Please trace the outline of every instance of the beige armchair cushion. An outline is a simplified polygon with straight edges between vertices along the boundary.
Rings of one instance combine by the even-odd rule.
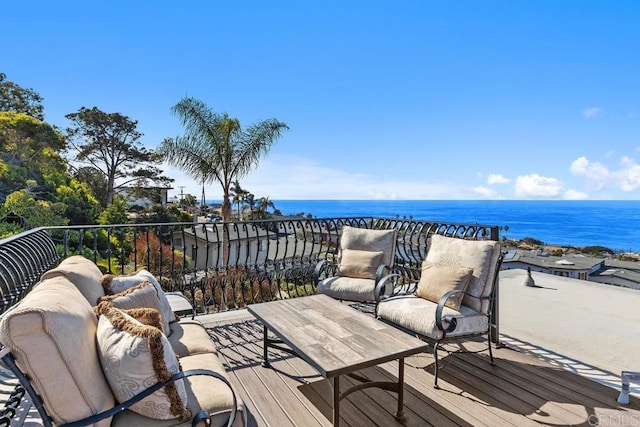
[[[342,258],[342,252],[346,249],[350,249],[372,251],[380,251],[384,253],[380,263],[392,267],[394,263],[397,231],[395,229],[383,230],[375,230],[345,226],[342,228],[342,234],[340,240],[340,258]]]
[[[63,260],[56,268],[49,270],[42,275],[41,280],[57,276],[64,276],[75,285],[91,306],[96,305],[98,299],[105,294],[101,285],[103,274],[94,262],[79,255],[74,255]]]
[[[463,267],[452,267],[434,264],[424,260],[422,265],[421,276],[417,286],[416,295],[422,298],[438,303],[444,294],[450,291],[457,290],[466,291],[473,273],[473,268]],[[453,309],[458,310],[465,294],[460,293],[451,297],[446,301],[445,306]]]
[[[348,249],[343,249],[341,261],[337,268],[336,275],[341,276],[368,279],[375,279],[376,271],[381,262],[383,255],[383,251],[375,251]]]
[[[453,238],[440,235],[432,235],[430,245],[425,260],[431,263],[456,267],[468,267],[473,269],[472,277],[466,292],[473,296],[465,295],[462,304],[470,307],[477,311],[486,314],[490,302],[478,300],[478,297],[490,295],[493,287],[493,282],[497,272],[500,254],[500,246],[498,242],[489,240],[483,241],[466,240],[458,238]]]
[[[317,293],[325,294],[335,299],[342,300],[353,301],[370,302],[375,301],[375,281],[372,279],[368,279],[334,276],[325,279],[318,283]]]
[[[142,269],[131,275],[121,275],[117,276],[113,275],[105,275],[102,280],[102,285],[106,294],[115,294],[123,291],[131,287],[147,281],[151,283],[156,287],[160,301],[161,307],[160,311],[166,321],[170,323],[176,320],[176,317],[166,296],[158,280],[149,271]]]
[[[42,281],[13,309],[4,316],[0,324],[0,341],[11,350],[19,367],[30,379],[35,390],[44,400],[46,410],[56,424],[71,422],[105,411],[114,405],[114,396],[103,374],[96,348],[96,334],[97,318],[90,305],[75,285],[62,275],[53,275]],[[109,426],[111,418],[98,422],[98,426]]]
[[[151,282],[145,281],[112,295],[105,295],[98,300],[98,303],[107,302],[111,303],[115,307],[121,309],[151,308],[157,310],[160,314],[162,326],[161,330],[167,337],[171,332],[169,322],[162,310],[160,296],[156,287]]]
[[[144,325],[119,309],[103,304],[96,333],[98,352],[105,376],[118,402],[122,403],[156,383],[167,379],[182,369],[167,339],[158,328]],[[183,380],[181,379],[167,385],[129,408],[130,410],[152,419],[175,419],[184,420],[190,417],[190,412],[186,409],[187,394]]]
[[[394,324],[435,340],[442,339],[443,331],[438,328],[435,321],[435,316],[437,304],[431,301],[412,295],[389,298],[380,302],[377,308],[378,317]],[[461,305],[458,311],[444,306],[442,317],[457,316],[457,326],[453,332],[447,333],[447,337],[452,337],[469,334],[485,333],[488,329],[488,317],[484,314],[479,313],[467,306]],[[443,325],[446,329],[450,324],[444,319]]]

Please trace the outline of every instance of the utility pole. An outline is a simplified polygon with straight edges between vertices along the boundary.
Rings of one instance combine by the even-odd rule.
[[[177,187],[180,188],[180,205],[181,209],[184,209],[184,206],[183,201],[184,195],[183,191],[185,187],[186,186],[182,185]]]

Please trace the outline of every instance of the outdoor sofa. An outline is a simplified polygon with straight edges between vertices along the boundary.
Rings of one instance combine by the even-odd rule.
[[[16,374],[31,397],[46,425],[161,426],[203,424],[220,425],[246,426],[247,418],[244,406],[229,382],[213,342],[200,322],[192,319],[180,319],[173,312],[156,279],[144,269],[131,276],[105,276],[93,262],[81,256],[71,256],[42,275],[39,282],[20,303],[4,314],[0,323],[0,341],[3,346],[0,357]]]

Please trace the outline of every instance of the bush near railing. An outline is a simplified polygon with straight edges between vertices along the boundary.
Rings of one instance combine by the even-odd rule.
[[[181,291],[191,299],[199,312],[208,313],[240,308],[253,303],[303,296],[317,292],[312,278],[315,266],[320,259],[335,259],[342,227],[346,225],[374,229],[398,229],[398,239],[394,272],[399,274],[401,282],[419,278],[420,264],[426,255],[429,236],[436,233],[466,239],[498,239],[498,226],[364,217],[347,218],[293,218],[221,223],[170,223],[43,227],[0,241],[0,291],[2,295],[1,313],[21,299],[44,271],[59,259],[78,254],[93,260],[104,273],[129,274],[144,268],[154,273],[166,291]],[[45,232],[55,243],[56,259],[45,262],[42,252],[54,250],[38,243]]]

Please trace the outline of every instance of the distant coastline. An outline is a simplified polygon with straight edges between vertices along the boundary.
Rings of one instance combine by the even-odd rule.
[[[311,214],[314,218],[367,216],[455,222],[460,223],[475,223],[500,226],[508,225],[509,230],[500,234],[510,239],[521,239],[532,237],[542,241],[547,245],[580,247],[597,245],[606,247],[618,252],[640,252],[640,228],[637,223],[640,218],[640,201],[590,201],[484,200],[273,200],[274,206],[287,216],[300,213]]]

